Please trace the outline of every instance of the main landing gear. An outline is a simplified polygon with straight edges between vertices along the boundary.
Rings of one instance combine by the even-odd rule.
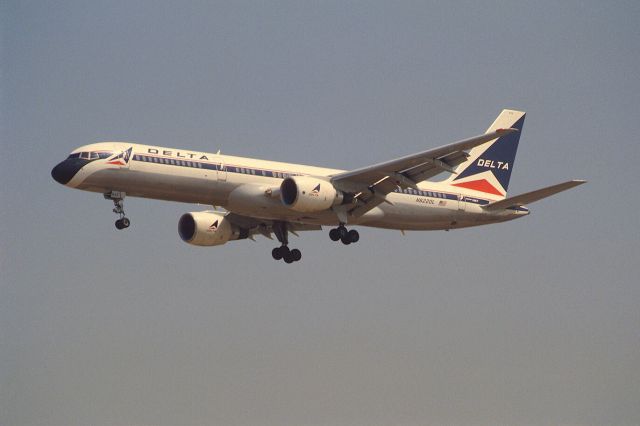
[[[288,231],[286,222],[274,222],[273,226],[273,230],[278,240],[282,245],[273,249],[272,252],[272,257],[276,260],[284,260],[288,264],[301,260],[302,256],[300,249],[289,249],[288,244]]]
[[[104,198],[113,201],[114,205],[113,212],[119,216],[119,219],[115,221],[115,225],[118,230],[121,230],[130,227],[130,220],[125,216],[124,207],[124,200],[126,193],[117,191],[112,191],[112,192],[104,194]]]
[[[287,264],[292,263],[301,260],[302,255],[300,249],[294,249],[290,250],[286,245],[282,245],[282,246],[274,248],[272,251],[272,257],[276,260],[283,259]]]
[[[336,241],[340,240],[343,244],[348,245],[352,243],[355,243],[359,241],[359,235],[358,231],[354,230],[349,230],[343,225],[345,224],[341,224],[336,228],[331,229],[329,233],[330,238],[332,241]]]

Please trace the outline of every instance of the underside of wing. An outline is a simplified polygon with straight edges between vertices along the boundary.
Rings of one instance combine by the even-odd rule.
[[[249,236],[252,236],[260,234],[270,239],[275,232],[275,228],[280,227],[281,230],[283,225],[284,224],[287,231],[293,233],[294,235],[299,231],[316,231],[322,229],[320,225],[306,224],[297,222],[268,220],[241,215],[231,212],[229,212],[225,217],[232,223],[242,229],[247,231]]]

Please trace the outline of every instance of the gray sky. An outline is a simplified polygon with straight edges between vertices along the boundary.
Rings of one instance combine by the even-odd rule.
[[[631,425],[640,423],[640,258],[638,176],[640,121],[640,4],[636,2],[222,2],[126,1],[2,1],[2,95],[0,339],[0,424],[7,425],[413,425],[432,424]],[[589,179],[586,185],[533,205],[530,217],[504,224],[458,231],[407,233],[361,228],[361,242],[348,247],[331,243],[326,232],[308,233],[292,243],[303,250],[304,261],[289,266],[271,259],[272,240],[245,241],[214,248],[193,248],[180,241],[176,231],[179,215],[204,207],[130,198],[125,205],[133,226],[117,233],[110,204],[99,195],[67,189],[50,179],[50,169],[78,145],[106,140],[121,140],[348,169],[371,164],[482,133],[504,107],[528,111],[509,193],[515,194],[573,178]]]

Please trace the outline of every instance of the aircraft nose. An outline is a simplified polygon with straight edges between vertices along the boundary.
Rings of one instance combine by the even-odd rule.
[[[58,164],[52,169],[51,174],[54,180],[61,184],[66,185],[75,175],[87,162],[86,160],[76,159],[66,159]]]

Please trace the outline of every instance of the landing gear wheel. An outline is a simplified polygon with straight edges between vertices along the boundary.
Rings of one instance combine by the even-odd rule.
[[[105,199],[111,200],[114,205],[113,212],[117,214],[119,218],[115,223],[116,228],[120,230],[130,227],[130,220],[125,216],[124,205],[124,199],[126,194],[124,192],[116,191],[112,191],[107,193],[103,194]]]
[[[301,251],[297,249],[289,249],[288,244],[288,233],[287,222],[274,222],[273,226],[273,230],[278,240],[282,245],[273,249],[272,252],[272,257],[276,260],[284,260],[288,264],[301,260],[302,256]]]
[[[277,247],[272,250],[272,255],[273,259],[277,260],[281,260],[282,258],[283,257],[281,252],[280,247]]]
[[[300,250],[296,249],[290,250],[287,246],[283,246],[277,247],[272,250],[272,256],[275,260],[279,260],[283,259],[287,263],[291,263],[297,261],[301,259],[301,254]]]
[[[119,230],[128,228],[130,225],[130,221],[128,218],[124,217],[123,218],[116,220],[115,223],[116,228],[119,229]]]
[[[282,255],[282,259],[288,264],[292,263],[294,261],[290,250],[287,246],[280,246],[280,251]]]
[[[302,256],[300,249],[294,249],[290,250],[287,246],[281,246],[273,249],[272,252],[272,257],[276,260],[284,260],[288,264],[301,260]]]
[[[340,225],[337,229],[339,233],[341,239],[345,238],[347,236],[348,232],[348,231],[344,225]]]
[[[337,241],[341,240],[344,244],[348,244],[351,242],[355,242],[350,236],[352,232],[358,232],[356,231],[348,231],[344,225],[340,224],[337,228],[332,228],[329,233],[329,236],[332,241]],[[355,240],[357,241],[358,236]]]
[[[344,245],[348,245],[352,243],[355,243],[359,241],[359,235],[358,231],[354,230],[349,230],[343,225],[345,224],[341,224],[336,228],[332,228],[329,233],[329,236],[332,241],[341,241]]]
[[[290,253],[291,258],[296,262],[301,260],[302,255],[300,250],[298,249],[292,249]]]

